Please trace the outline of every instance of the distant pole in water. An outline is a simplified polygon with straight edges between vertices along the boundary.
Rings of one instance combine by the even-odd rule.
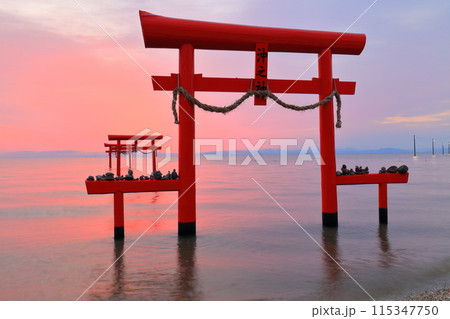
[[[450,156],[450,142],[448,142],[448,153]]]
[[[413,138],[414,142],[414,157],[416,157],[416,137],[414,134],[414,140]]]
[[[444,155],[445,154],[444,149],[444,143],[442,143],[442,154]]]
[[[436,140],[432,139],[432,155],[434,156],[435,155],[434,148],[434,141]]]

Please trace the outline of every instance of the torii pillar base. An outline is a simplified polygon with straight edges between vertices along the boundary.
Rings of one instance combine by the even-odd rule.
[[[325,227],[337,227],[338,225],[338,213],[324,213],[323,211],[322,216],[322,225]]]
[[[115,192],[114,195],[114,239],[116,240],[120,240],[124,238],[124,196],[122,192]]]
[[[120,240],[124,239],[125,235],[124,237],[124,226],[117,226],[119,227],[114,227],[114,240]]]
[[[181,236],[195,236],[196,234],[196,222],[178,222],[178,235]]]
[[[379,186],[379,223],[382,224],[388,224],[388,220],[387,191],[387,183],[381,183],[377,186]]]

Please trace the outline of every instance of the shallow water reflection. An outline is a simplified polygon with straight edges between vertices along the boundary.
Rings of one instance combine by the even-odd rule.
[[[201,293],[199,288],[197,279],[196,258],[197,238],[194,236],[188,236],[184,237],[178,237],[177,250],[177,260],[176,289],[174,292],[174,300],[197,300],[201,299]]]
[[[113,253],[111,261],[112,266],[110,270],[111,274],[105,274],[93,288],[85,299],[106,300],[127,300],[142,299],[142,296],[147,296],[148,299],[155,299],[155,291],[158,291],[156,299],[177,300],[200,300],[202,297],[197,278],[196,259],[197,237],[191,236],[178,238],[176,248],[176,272],[171,269],[159,269],[155,271],[149,268],[137,271],[143,265],[127,265],[127,253],[124,254],[125,250],[125,240],[115,240],[113,244]],[[146,252],[151,255],[151,251]]]
[[[390,248],[390,244],[388,234],[388,225],[384,224],[380,224],[378,228],[379,248],[380,248],[379,257],[379,265],[384,268],[386,268],[391,267],[396,258],[395,254],[392,253]]]
[[[325,276],[327,283],[327,289],[333,289],[334,284],[338,283],[343,274],[342,270],[339,266],[340,262],[339,254],[338,239],[338,228],[323,227],[322,234],[322,246],[326,252],[323,253],[323,260]]]
[[[122,299],[122,293],[125,285],[124,278],[124,274],[126,271],[125,267],[125,263],[124,246],[124,240],[114,240],[114,253],[113,258],[114,266],[114,279],[112,282],[112,288],[111,286],[112,296],[111,294],[112,299],[118,299],[118,300]]]
[[[346,186],[338,189],[339,207],[339,228],[322,229],[320,214],[320,169],[315,164],[299,167],[272,165],[227,166],[225,162],[207,162],[198,168],[199,181],[197,191],[198,237],[177,238],[177,206],[167,209],[176,198],[176,192],[126,194],[125,199],[125,241],[113,241],[112,196],[87,196],[83,181],[84,177],[98,171],[103,159],[52,159],[0,161],[0,170],[13,173],[0,176],[0,240],[0,300],[74,300],[95,281],[93,286],[81,300],[369,300],[368,296],[333,260],[337,262],[377,300],[415,288],[423,289],[434,282],[450,277],[448,221],[450,170],[441,169],[448,166],[450,157],[420,158],[413,161],[405,155],[351,155],[338,157],[338,166],[345,162],[349,167],[361,164],[377,167],[406,163],[411,169],[410,182],[404,185],[389,185],[389,225],[378,225],[377,190],[375,185]],[[322,251],[251,179],[258,181],[311,235],[327,252]],[[118,259],[150,225],[154,225],[122,257]],[[95,280],[109,267],[108,271],[97,281]],[[166,211],[165,215],[155,223],[158,217]]]

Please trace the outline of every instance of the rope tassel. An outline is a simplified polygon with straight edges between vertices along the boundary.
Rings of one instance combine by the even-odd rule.
[[[322,100],[316,103],[308,105],[300,106],[286,103],[282,101],[269,90],[250,90],[240,98],[230,105],[222,107],[214,106],[202,103],[194,97],[182,87],[178,87],[173,90],[172,109],[174,117],[174,123],[179,125],[178,114],[176,108],[178,93],[183,94],[188,101],[193,104],[206,111],[225,114],[230,112],[235,109],[250,97],[255,96],[262,98],[269,98],[278,104],[285,108],[297,111],[305,111],[314,109],[331,101],[336,96],[337,107],[336,112],[337,117],[336,127],[340,129],[342,125],[341,118],[341,100],[340,95],[336,89],[332,91],[330,95],[326,97]]]

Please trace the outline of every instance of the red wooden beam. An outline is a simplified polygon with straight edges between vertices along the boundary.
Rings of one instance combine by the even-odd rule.
[[[251,89],[252,79],[244,78],[225,78],[205,77],[201,74],[196,74],[194,77],[194,83],[195,91],[212,92],[246,92]],[[294,80],[272,79],[268,79],[269,88],[272,93],[294,93],[315,94],[319,94],[319,78],[312,78],[312,80]],[[152,76],[153,86],[154,90],[162,90],[171,91],[178,86],[178,74],[171,74],[171,76]],[[338,92],[342,95],[351,95],[355,94],[356,82],[351,82],[341,81],[338,79],[334,79]]]
[[[111,141],[112,140],[120,141],[124,141],[131,140],[129,141],[146,140],[150,141],[153,140],[159,140],[163,138],[163,136],[161,135],[108,135],[108,139]]]
[[[132,151],[135,152],[138,150],[147,150],[152,152],[156,150],[161,150],[161,148],[162,147],[153,145],[143,146],[136,146],[133,144],[124,145],[122,144],[120,148],[121,152],[124,153],[130,149],[131,147],[132,149]],[[104,151],[106,152],[116,152],[117,146],[117,144],[113,144],[105,143],[105,147],[109,147],[109,149],[107,150]]]
[[[136,147],[134,147],[134,145],[129,144],[131,145],[121,145],[120,147],[120,151],[122,152],[126,152],[130,150],[130,149],[134,152],[136,151]],[[110,151],[115,152],[117,149],[117,145],[106,146],[107,145],[104,145],[110,149],[106,150],[106,151]]]
[[[408,183],[409,173],[404,174],[394,173],[388,173],[378,174],[374,174],[354,175],[346,175],[336,176],[337,185],[345,185],[368,184],[372,184],[393,183]]]
[[[121,145],[120,150],[122,153],[126,153],[130,150],[130,148],[132,152],[136,152],[136,148],[134,147],[131,149],[131,147],[124,147],[122,146]],[[106,151],[109,151],[116,152],[118,150],[117,147],[111,147],[111,148]]]
[[[88,194],[101,194],[124,193],[146,192],[163,191],[178,191],[180,188],[180,180],[137,180],[133,181],[122,180],[118,181],[85,181]]]
[[[159,147],[154,145],[149,145],[151,146],[139,146],[136,148],[143,150],[148,150],[152,152],[156,150],[161,150],[161,149],[160,145]]]
[[[104,143],[104,146],[107,147],[111,148],[115,148],[117,147],[117,143]],[[129,147],[134,145],[134,143],[132,144],[121,144],[121,147]]]
[[[196,49],[254,51],[257,43],[267,43],[269,52],[319,53],[330,47],[333,54],[344,54],[359,55],[365,46],[366,38],[364,34],[317,31],[249,26],[169,18],[152,14],[144,11],[139,11],[145,46],[147,48],[179,48],[184,44],[190,43]]]

